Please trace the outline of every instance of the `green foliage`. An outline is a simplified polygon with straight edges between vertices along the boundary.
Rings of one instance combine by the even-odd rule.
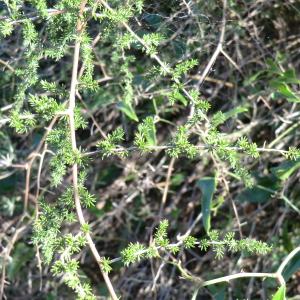
[[[81,129],[79,128],[83,129],[87,128],[87,122],[85,118],[83,116],[80,108],[79,107],[75,107],[74,113],[75,129]]]
[[[134,61],[134,57],[130,57],[126,58],[124,63],[122,66],[120,71],[124,74],[123,83],[124,83],[122,101],[118,104],[118,108],[130,119],[134,121],[138,122],[139,120],[133,107],[134,90],[133,87],[133,75],[129,69],[129,66],[130,62]]]
[[[70,257],[71,255],[79,252],[84,245],[85,247],[86,242],[85,237],[81,236],[80,234],[76,236],[74,236],[71,234],[66,234],[63,238],[63,244],[62,249],[58,252],[62,252],[64,255],[64,257]],[[66,250],[67,248],[67,252]]]
[[[127,22],[129,18],[131,18],[132,17],[134,12],[132,7],[130,5],[129,7],[123,6],[124,7],[120,7],[117,9],[112,10],[106,9],[103,12],[105,17],[109,19],[111,22],[118,23]]]
[[[213,127],[209,132],[208,136],[206,138],[207,143],[211,147],[211,151],[215,153],[219,157],[223,160],[228,162],[230,166],[234,171],[237,176],[240,177],[246,186],[249,187],[253,186],[253,180],[251,176],[245,167],[243,167],[242,163],[239,157],[237,149],[232,145],[230,141],[225,138],[220,132]],[[247,140],[242,146],[247,145],[245,149],[241,148],[248,154],[251,153],[252,156],[256,156],[256,144],[250,144]]]
[[[251,76],[246,82],[247,85],[256,82],[262,81],[268,83],[269,87],[273,92],[272,95],[272,99],[276,100],[281,98],[285,99],[289,102],[295,103],[299,103],[300,99],[299,95],[295,91],[293,85],[298,84],[300,81],[296,74],[295,70],[292,68],[284,71],[281,65],[283,58],[280,54],[277,54],[275,60],[267,59],[267,66],[266,70],[258,72]]]
[[[145,257],[146,251],[146,247],[138,242],[135,243],[130,243],[126,248],[121,251],[121,255],[123,263],[126,265],[140,261],[141,259]]]
[[[197,239],[195,237],[191,236],[187,236],[183,241],[184,248],[188,249],[195,248],[196,246]]]
[[[16,280],[20,275],[21,273],[21,276],[26,276],[27,270],[26,264],[27,266],[34,258],[34,252],[32,247],[28,243],[20,242],[19,242],[15,245],[14,250],[12,256],[9,263],[7,267],[7,278],[10,280]]]
[[[123,129],[122,128],[118,128],[110,134],[109,133],[106,139],[97,143],[97,145],[103,153],[102,154],[103,157],[108,157],[116,154],[122,157],[126,156],[127,155],[127,151],[126,150],[121,148],[117,148],[117,144],[124,140],[124,136],[125,134]],[[115,150],[118,149],[118,151]]]
[[[172,73],[172,78],[175,82],[180,79],[182,75],[187,74],[187,72],[197,65],[198,64],[198,60],[196,59],[189,59],[191,60],[184,61],[176,65],[176,66],[173,72]]]
[[[50,263],[62,240],[60,236],[60,229],[65,217],[67,217],[66,214],[70,214],[65,211],[61,211],[56,207],[48,204],[44,202],[40,201],[40,205],[42,210],[42,212],[36,220],[34,226],[34,231],[33,242],[41,247],[41,250],[43,255],[44,261],[48,264]]]
[[[15,211],[17,204],[16,206],[17,202],[21,199],[19,199],[15,197],[11,197],[9,198],[5,196],[3,196],[0,198],[1,200],[0,204],[0,208],[1,210],[3,215],[6,216],[12,217]]]
[[[43,118],[47,121],[52,119],[56,113],[63,110],[63,105],[60,104],[53,98],[45,96],[37,97],[38,96],[29,95],[29,100],[28,100],[30,104],[37,114],[38,113]]]
[[[93,207],[95,205],[96,201],[96,199],[94,195],[90,194],[86,187],[82,185],[79,186],[79,191],[80,197],[82,202],[85,207]]]
[[[77,260],[73,259],[69,259],[65,261],[61,260],[56,261],[55,263],[51,269],[52,273],[57,276],[62,275],[63,275],[64,282],[77,294],[77,299],[84,300],[95,300],[96,298],[93,294],[90,284],[86,282],[82,283],[82,281],[78,272],[79,264]]]
[[[102,257],[101,261],[100,263],[102,268],[105,273],[110,273],[112,271],[111,260],[105,257]]]
[[[78,34],[78,10],[81,4],[80,0],[62,0],[50,6],[46,0],[4,1],[9,17],[4,16],[0,22],[1,39],[9,38],[13,32],[20,32],[21,45],[16,57],[10,60],[14,67],[9,70],[16,82],[11,98],[11,103],[5,99],[5,105],[12,104],[7,115],[8,125],[20,134],[37,131],[30,139],[44,147],[46,158],[39,153],[41,167],[50,167],[48,186],[55,187],[60,196],[48,196],[47,188],[38,190],[45,198],[40,197],[37,213],[33,228],[33,242],[41,251],[43,262],[51,266],[53,275],[61,276],[64,281],[76,294],[79,299],[95,299],[91,286],[84,278],[77,256],[87,243],[93,225],[81,222],[80,230],[72,225],[77,234],[67,233],[66,224],[77,222],[73,186],[66,186],[71,169],[79,167],[77,187],[79,199],[82,206],[92,211],[96,204],[96,197],[89,191],[87,182],[88,158],[90,154],[84,149],[94,143],[85,143],[76,136],[79,147],[74,149],[74,133],[70,128],[70,119],[74,112],[75,130],[80,132],[89,127],[81,106],[76,105],[74,111],[68,110],[69,84],[68,79],[73,72],[69,62],[74,59],[73,44],[80,41],[79,75],[73,78],[76,82],[76,96],[81,100],[92,99],[94,108],[100,103],[114,102],[123,115],[105,129],[121,124],[125,129],[136,128],[135,134],[126,134],[126,143],[133,145],[126,148],[120,144],[125,143],[125,131],[119,127],[96,144],[104,159],[116,155],[123,158],[129,155],[129,151],[136,150],[142,153],[164,150],[173,158],[201,159],[205,170],[211,162],[224,173],[222,178],[225,182],[228,174],[243,182],[248,188],[254,185],[248,162],[259,158],[264,149],[251,142],[251,135],[233,128],[231,134],[224,130],[227,120],[248,109],[244,107],[234,107],[226,111],[218,110],[220,106],[205,99],[199,92],[199,86],[188,76],[200,64],[198,59],[190,59],[198,49],[191,46],[180,62],[176,57],[180,41],[176,41],[164,55],[160,55],[161,43],[170,39],[174,28],[168,27],[167,22],[153,24],[148,20],[157,13],[143,13],[142,23],[147,23],[147,31],[139,29],[140,21],[135,16],[144,10],[144,1],[110,1],[111,9],[98,2],[88,1],[81,20],[84,27]],[[222,233],[211,229],[211,212],[224,202],[225,195],[219,196],[217,207],[213,207],[213,196],[217,189],[215,177],[202,177],[196,182],[202,193],[202,204],[203,226],[208,237],[198,239],[189,234],[171,244],[168,219],[161,221],[155,231],[151,244],[146,246],[139,242],[131,243],[121,251],[121,258],[102,257],[98,262],[105,274],[111,272],[115,261],[121,260],[125,266],[147,259],[159,258],[178,267],[179,271],[184,272],[179,258],[174,257],[183,249],[189,249],[213,252],[218,260],[228,253],[242,252],[255,255],[267,255],[273,248],[266,243],[253,239],[236,239],[234,233],[228,233],[221,239]],[[267,79],[273,93],[271,99],[285,98],[288,102],[299,103],[299,96],[293,89],[299,83],[294,70],[283,71],[277,64],[268,61],[268,69],[247,80],[249,85],[260,79]],[[299,168],[300,149],[292,146],[287,150],[278,150],[289,162],[284,162],[272,169],[277,184],[291,177]],[[170,142],[157,145],[157,122],[164,122],[174,125],[174,132]],[[4,198],[2,207],[8,216],[14,213],[15,198]],[[142,98],[156,102],[156,94],[159,104],[145,113]],[[274,300],[284,298],[285,287],[281,287],[274,296]],[[98,48],[95,34],[100,28],[101,52]],[[39,135],[43,127],[48,130],[44,141]],[[54,68],[60,69],[55,79],[50,74]],[[84,103],[84,111],[89,114],[90,106]],[[190,112],[185,119],[182,111],[188,108]],[[102,83],[107,79],[114,80],[113,84]],[[13,158],[9,159],[8,168],[12,165]],[[131,30],[131,20],[135,31]],[[136,212],[131,212],[134,220]],[[32,170],[38,167],[33,163]],[[99,96],[99,102],[93,99]],[[268,196],[272,195],[269,188]],[[6,62],[1,62],[7,68]]]
[[[284,285],[282,285],[273,296],[272,299],[273,300],[285,300],[286,298],[286,286]]]
[[[207,233],[209,233],[211,225],[211,215],[212,201],[213,195],[216,189],[216,178],[212,177],[205,177],[200,179],[197,183],[197,184],[200,188],[202,193],[202,198],[201,207],[203,218],[203,225]]]
[[[160,42],[164,40],[164,36],[159,33],[149,33],[151,34],[147,34],[143,35],[143,39],[147,46],[148,47],[143,47],[143,49],[146,53],[148,55],[152,56],[156,54],[157,54],[157,47],[159,46]]]
[[[82,225],[81,228],[82,232],[85,234],[90,232],[91,231],[90,226],[90,225],[86,223]]]
[[[254,143],[250,143],[247,139],[246,137],[243,137],[239,139],[237,145],[250,156],[254,158],[258,158],[259,157],[259,153],[257,149],[257,145]]]
[[[154,118],[152,117],[146,117],[143,122],[138,125],[138,130],[135,135],[134,144],[143,152],[151,151],[152,147],[156,146],[156,131],[155,127]]]
[[[138,122],[139,120],[131,103],[121,102],[118,104],[118,108],[128,117],[132,120]],[[130,86],[130,89],[128,86],[127,91],[128,92],[132,93],[131,88]],[[129,95],[128,93],[127,95]]]
[[[300,167],[300,160],[298,157],[298,159],[290,161],[285,161],[276,167],[272,168],[271,171],[276,177],[282,181],[284,181],[291,177]],[[292,156],[288,157],[291,158],[291,157]]]
[[[172,148],[167,150],[167,153],[172,157],[178,158],[181,155],[185,155],[189,158],[193,158],[197,155],[198,151],[195,145],[191,144],[188,139],[188,127],[186,126],[180,126],[178,129],[176,134],[172,141],[171,146],[172,144]]]
[[[2,37],[6,37],[12,34],[13,30],[13,26],[11,22],[8,20],[4,21],[0,21],[0,36]]]
[[[119,48],[122,49],[130,49],[132,44],[135,42],[135,38],[129,33],[124,33],[118,37],[117,43]]]
[[[217,259],[221,259],[224,255],[226,250],[234,253],[237,252],[244,251],[251,254],[265,255],[271,251],[272,247],[267,244],[263,242],[252,239],[246,238],[247,239],[236,240],[234,237],[234,233],[230,232],[226,234],[222,241],[219,236],[219,232],[213,229],[208,236],[210,238],[200,240],[199,245],[200,249],[207,252],[210,247],[215,254]]]
[[[50,93],[55,94],[62,96],[63,96],[63,94],[56,82],[49,82],[45,80],[41,80],[40,83],[41,86],[43,90]]]
[[[13,110],[11,113],[10,118],[10,126],[16,130],[16,132],[22,134],[28,132],[28,130],[34,127],[36,123],[36,120],[35,120],[33,115],[28,111],[24,111],[21,115],[17,110]]]
[[[296,160],[300,158],[300,149],[298,149],[295,147],[289,147],[288,151],[285,153],[285,157],[288,159],[292,160]]]
[[[94,91],[97,90],[98,86],[97,82],[94,79],[94,56],[92,51],[92,47],[90,46],[92,42],[92,39],[85,32],[85,34],[81,36],[81,45],[82,57],[84,65],[85,66],[83,75],[80,78],[80,89],[85,89]]]
[[[178,243],[174,244],[170,243],[167,232],[169,225],[168,219],[160,222],[160,223],[154,235],[154,245],[147,247],[138,242],[129,244],[126,248],[121,251],[122,262],[127,266],[130,264],[138,262],[143,259],[156,257],[160,257],[159,252],[163,251],[167,253],[175,254],[179,252],[181,244],[186,249],[194,249],[195,252],[197,246],[202,251],[207,251],[210,249],[214,252],[217,259],[220,259],[224,257],[226,250],[233,253],[240,252],[245,252],[252,255],[265,255],[271,252],[272,248],[266,243],[248,238],[239,240],[235,239],[235,234],[232,232],[228,232],[222,240],[220,237],[219,231],[215,230],[211,230],[208,234],[208,238],[198,239],[190,235],[186,236]]]
[[[224,113],[220,111],[214,114],[212,119],[211,122],[212,127],[216,127],[222,124],[226,121],[226,117]]]
[[[79,262],[71,257],[82,250],[86,243],[85,237],[80,233],[75,236],[71,234],[61,235],[61,228],[64,222],[75,222],[75,217],[72,211],[73,205],[74,207],[72,189],[67,189],[56,205],[50,205],[40,200],[41,211],[34,225],[34,233],[33,242],[40,247],[43,255],[44,261],[49,265],[56,253],[60,254],[59,259],[55,261],[51,269],[52,273],[57,276],[62,275],[65,283],[74,290],[77,295],[78,299],[95,299],[90,286],[87,282],[83,283],[78,272]],[[87,223],[82,226],[82,231],[85,233],[89,231],[89,227]]]
[[[52,171],[51,175],[52,177],[52,186],[57,187],[62,182],[63,178],[67,171],[67,168],[75,163],[82,165],[83,163],[83,158],[82,154],[79,150],[73,151],[72,148],[70,140],[60,140],[58,144],[61,148],[60,147],[57,151],[55,156],[51,158],[50,162],[50,166]]]
[[[155,237],[155,243],[160,246],[163,247],[167,247],[169,244],[169,240],[167,235],[167,231],[169,226],[169,224],[168,220],[164,220],[160,222],[159,227],[158,227],[154,237]]]
[[[134,6],[135,4],[136,9],[139,14],[143,12],[142,11],[144,6],[144,0],[137,0],[133,1]]]
[[[37,41],[38,37],[38,34],[33,23],[28,19],[26,20],[25,21],[23,27],[23,33],[24,45],[27,46],[34,46]]]
[[[185,105],[187,105],[188,102],[187,102],[186,98],[182,95],[181,90],[184,87],[180,84],[174,83],[171,87],[171,91],[168,95],[168,98],[171,105],[173,105],[178,101],[179,101]]]
[[[44,0],[30,0],[29,2],[34,6],[41,15],[41,16],[46,17],[48,16],[47,7],[48,9],[47,4],[48,3]]]

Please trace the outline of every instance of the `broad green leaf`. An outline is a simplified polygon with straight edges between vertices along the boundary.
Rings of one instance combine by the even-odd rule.
[[[144,19],[147,23],[151,25],[151,27],[158,29],[160,26],[164,21],[164,20],[163,16],[162,16],[158,14],[149,14],[145,13],[145,15]]]
[[[208,288],[212,295],[214,300],[225,300],[226,298],[226,294],[227,286],[224,284],[216,284],[218,285],[214,285],[208,286]],[[201,287],[200,287],[196,289],[193,294],[191,300],[196,300],[199,292],[201,289]]]
[[[208,286],[208,288],[212,295],[214,300],[222,300],[229,299],[226,296],[227,291],[228,287],[226,284],[222,283],[223,284],[219,284]]]
[[[188,103],[187,99],[179,92],[175,92],[172,96],[177,100],[182,103],[182,104],[186,106]]]
[[[290,225],[294,223],[293,220],[286,220],[288,221],[283,224],[282,232],[281,237],[282,235],[282,244],[284,248],[285,251],[289,253],[289,252],[293,251],[294,247],[293,242],[293,237],[290,233]]]
[[[270,82],[270,84],[272,88],[276,89],[277,92],[283,96],[286,97],[287,101],[292,102],[300,102],[300,97],[295,93],[292,90],[286,83],[281,82],[277,80],[274,80]]]
[[[213,118],[213,124],[214,126],[218,126],[222,124],[229,119],[241,113],[248,111],[248,110],[246,107],[238,106],[237,107],[230,110],[224,113],[220,112],[216,113]],[[219,114],[221,115],[219,119]],[[216,117],[218,118],[215,118]]]
[[[300,159],[298,159],[294,161],[286,161],[282,163],[277,167],[271,168],[271,172],[278,178],[283,181],[287,179],[295,172],[300,168]]]
[[[270,198],[272,194],[272,192],[267,190],[260,186],[253,186],[255,187],[245,189],[238,195],[237,199],[242,202],[255,203],[263,203],[267,202]]]
[[[211,225],[211,216],[212,198],[216,188],[216,178],[214,177],[204,177],[197,182],[198,186],[201,190],[202,194],[202,206],[201,204],[202,212],[202,218],[204,227],[207,233],[209,232]]]
[[[237,197],[237,200],[242,202],[257,203],[264,203],[270,200],[271,196],[276,192],[279,186],[279,180],[274,176],[267,176],[263,177],[256,177],[256,179],[257,183],[251,188],[247,188],[241,191]]]
[[[243,84],[244,86],[248,86],[255,82],[262,74],[266,73],[266,71],[265,70],[261,70],[263,71],[260,71],[245,79]]]
[[[92,99],[94,100],[86,103],[91,111],[91,112],[95,112],[97,110],[101,107],[104,107],[115,102],[115,97],[105,89],[101,88],[97,89],[97,91],[91,92],[92,91],[87,91],[87,98]]]
[[[148,144],[152,146],[153,146],[157,145],[156,134],[156,129],[155,124],[153,119],[151,126],[148,131],[147,140]]]
[[[149,116],[144,119],[142,123],[138,126],[138,130],[139,134],[143,136],[143,145],[149,147],[157,145],[156,134],[156,130],[154,118]]]
[[[248,108],[244,106],[237,106],[237,107],[230,110],[224,113],[224,114],[226,118],[226,120],[237,115],[241,113],[249,111],[248,110]]]
[[[273,300],[285,300],[286,298],[285,299],[286,290],[286,286],[284,285],[282,285],[273,296],[272,299]]]
[[[281,74],[282,72],[282,71],[278,65],[277,63],[270,59],[268,59],[267,58],[266,63],[268,67],[268,72],[272,74]]]
[[[138,122],[139,120],[132,106],[124,102],[119,102],[118,104],[118,108],[129,118],[134,121]]]
[[[287,282],[291,276],[300,269],[300,253],[299,253],[295,255],[291,260],[284,270],[282,275]]]
[[[286,71],[281,74],[280,75],[280,80],[285,83],[288,84],[299,84],[300,82],[300,78],[299,80],[296,76],[296,74],[294,69],[290,69]]]

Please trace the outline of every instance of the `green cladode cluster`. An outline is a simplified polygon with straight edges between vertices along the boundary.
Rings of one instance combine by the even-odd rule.
[[[67,111],[68,95],[68,82],[64,83],[58,78],[45,79],[39,72],[39,66],[46,62],[61,65],[72,56],[72,46],[79,38],[81,42],[80,57],[82,64],[77,86],[79,92],[88,98],[100,92],[111,102],[119,98],[118,108],[128,120],[138,123],[131,146],[124,146],[125,134],[122,128],[115,129],[97,144],[98,152],[103,158],[116,155],[122,158],[130,155],[131,151],[139,151],[143,154],[163,149],[171,157],[177,158],[182,156],[193,159],[211,154],[216,160],[227,164],[229,169],[248,187],[252,186],[253,180],[244,162],[246,157],[254,160],[259,158],[261,149],[254,143],[243,137],[233,140],[220,130],[220,125],[244,110],[239,108],[224,112],[210,113],[210,104],[194,89],[186,89],[184,78],[199,62],[195,59],[189,59],[173,64],[159,60],[159,47],[166,37],[159,33],[136,33],[123,26],[132,18],[143,11],[143,1],[132,0],[124,1],[118,0],[110,1],[112,9],[105,7],[102,1],[88,1],[84,14],[85,29],[80,36],[76,35],[76,27],[81,0],[63,0],[49,9],[46,0],[29,0],[33,13],[28,15],[23,10],[23,0],[5,1],[9,11],[9,17],[0,20],[1,39],[9,38],[15,31],[22,31],[23,47],[23,55],[15,74],[20,80],[13,100],[15,104],[9,115],[9,125],[19,133],[38,130],[55,119],[54,124],[47,134],[46,141],[50,155],[51,183],[53,188],[60,187],[72,164],[78,164],[80,168],[79,193],[81,203],[86,208],[94,206],[97,199],[85,188],[86,169],[92,158],[88,156],[84,149],[72,150]],[[79,299],[95,299],[90,284],[81,280],[78,261],[75,257],[86,245],[85,233],[91,231],[88,224],[83,225],[76,235],[62,231],[64,224],[77,222],[73,197],[73,190],[70,186],[64,188],[64,192],[53,202],[49,203],[46,196],[39,199],[39,212],[34,225],[33,241],[40,248],[44,264],[52,264],[51,269],[54,275],[62,276],[66,284],[73,289]],[[221,239],[219,231],[211,230],[206,238],[199,240],[190,235],[174,243],[170,242],[167,232],[168,220],[162,220],[157,228],[151,246],[146,246],[138,242],[129,244],[120,254],[120,259],[126,266],[142,259],[160,258],[162,253],[171,253],[175,255],[182,249],[199,248],[202,252],[212,249],[217,259],[221,259],[226,251],[234,252],[243,251],[253,254],[265,255],[271,251],[271,247],[263,242],[247,238],[238,241],[233,233],[228,233]],[[164,81],[168,86],[167,92],[161,94],[168,99],[170,107],[178,103],[191,108],[191,112],[185,123],[178,126],[175,133],[162,144],[158,144],[156,136],[157,130],[158,115],[150,115],[141,121],[135,107],[134,99],[136,91],[134,79],[138,58],[126,52],[133,47],[153,60],[146,78],[148,82]],[[93,37],[91,33],[94,25],[99,27],[103,44],[115,41],[111,49],[104,49],[104,58],[110,61],[110,73],[119,79],[119,85],[103,87],[98,84],[99,76],[94,74],[94,56],[92,49]],[[88,123],[78,102],[75,112],[75,129],[87,129]],[[288,159],[295,160],[300,157],[300,149],[292,147],[282,153]],[[108,273],[113,269],[113,262],[119,259],[103,257],[101,263],[103,270]]]

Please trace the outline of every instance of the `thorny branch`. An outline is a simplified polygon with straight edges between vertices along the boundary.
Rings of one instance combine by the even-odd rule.
[[[74,113],[76,101],[76,91],[78,71],[79,58],[81,41],[80,43],[81,34],[84,28],[84,23],[82,19],[84,11],[87,1],[85,0],[81,2],[78,20],[77,25],[77,39],[75,44],[73,60],[73,65],[71,83],[70,91],[68,113],[69,111],[69,122],[71,138],[72,149],[74,152],[77,151],[75,121]],[[100,270],[105,281],[106,285],[113,300],[117,300],[118,298],[115,292],[107,273],[102,270],[101,263],[101,257],[92,239],[91,235],[87,231],[86,236],[87,242],[92,253],[99,266]],[[80,201],[79,191],[78,184],[78,164],[75,162],[72,167],[72,174],[73,186],[75,202],[76,210],[79,222],[82,225],[86,224],[83,213]]]

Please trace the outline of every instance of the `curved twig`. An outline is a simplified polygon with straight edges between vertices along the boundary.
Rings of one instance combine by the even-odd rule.
[[[76,101],[75,99],[76,93],[77,82],[78,72],[79,56],[80,52],[80,36],[84,28],[84,23],[82,19],[87,0],[81,2],[78,19],[77,26],[77,39],[75,44],[73,60],[73,65],[71,82],[68,111],[72,150],[77,152],[75,121],[74,113]],[[102,269],[101,264],[101,257],[92,239],[91,235],[87,231],[86,236],[87,242],[92,253],[99,266],[101,272],[107,287],[111,296],[113,300],[117,300],[118,298],[115,292],[107,273]],[[79,191],[78,184],[78,166],[75,162],[72,167],[72,174],[73,188],[75,201],[75,205],[78,218],[80,224],[82,225],[86,224],[83,213],[80,201]]]

